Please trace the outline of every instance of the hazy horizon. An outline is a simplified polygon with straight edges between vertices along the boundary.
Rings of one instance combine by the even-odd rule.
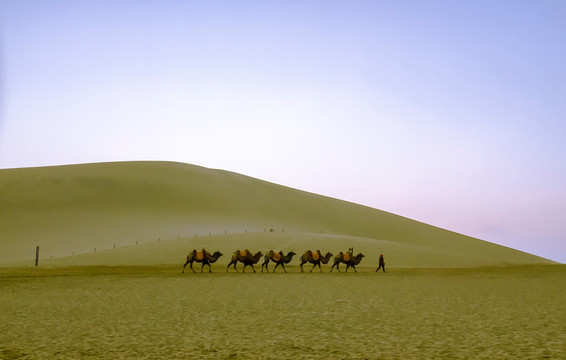
[[[365,205],[564,263],[566,259],[566,173],[565,112],[566,3],[558,1],[522,2],[512,1],[463,3],[447,1],[275,2],[123,2],[3,1],[0,5],[0,169],[114,161],[149,160],[174,161],[236,172],[282,185]]]

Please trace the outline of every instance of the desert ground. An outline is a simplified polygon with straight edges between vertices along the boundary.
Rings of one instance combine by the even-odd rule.
[[[0,269],[0,359],[159,359],[163,358],[246,359],[270,359],[293,358],[318,359],[560,359],[566,358],[566,313],[563,308],[566,297],[566,267],[562,265],[464,269],[388,269],[387,273],[375,273],[375,267],[361,267],[358,273],[329,273],[327,265],[322,273],[300,273],[297,265],[288,267],[288,273],[226,273],[224,264],[213,264],[213,273],[182,273],[181,264],[161,266],[68,266],[12,267]]]
[[[123,162],[22,169],[0,170],[0,359],[228,359],[566,359],[566,267],[553,261],[379,210],[294,189],[229,172],[176,163],[150,162]],[[261,261],[255,266],[258,273],[225,271],[233,251],[249,248],[252,252],[269,250],[298,253],[287,266],[288,273],[260,273]],[[337,254],[350,248],[365,255],[357,273],[328,273],[332,263],[322,266],[323,272],[299,273],[299,257],[307,249]],[[212,267],[213,272],[181,272],[188,252],[204,248],[225,254]],[[388,273],[375,273],[380,253],[384,253]],[[39,267],[34,266],[37,245],[39,249]]]

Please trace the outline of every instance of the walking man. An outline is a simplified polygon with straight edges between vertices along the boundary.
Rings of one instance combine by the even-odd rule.
[[[377,273],[381,267],[383,270],[384,273],[385,271],[385,264],[383,254],[381,254],[379,260],[379,265],[377,269],[376,270]]]

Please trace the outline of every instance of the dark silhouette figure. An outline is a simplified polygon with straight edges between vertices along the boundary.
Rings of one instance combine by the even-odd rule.
[[[385,264],[383,254],[381,254],[379,260],[379,265],[377,269],[376,270],[377,273],[382,267],[384,273],[385,271]]]

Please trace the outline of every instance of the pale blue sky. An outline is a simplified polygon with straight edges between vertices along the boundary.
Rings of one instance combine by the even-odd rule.
[[[566,37],[566,1],[98,1],[6,1],[0,1],[0,168],[6,168],[124,160],[169,160],[234,171],[273,182],[378,208],[448,229],[557,260],[566,263]]]

